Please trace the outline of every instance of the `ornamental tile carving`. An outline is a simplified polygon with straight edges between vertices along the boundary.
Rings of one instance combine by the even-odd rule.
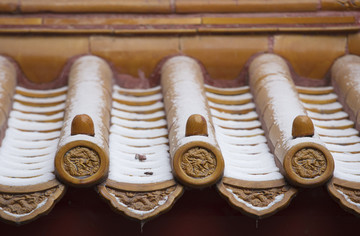
[[[100,159],[98,154],[94,151],[86,147],[75,147],[67,152],[64,157],[64,162],[65,170],[71,175],[75,177],[83,177],[90,176],[94,174],[99,170],[100,166]]]
[[[267,206],[274,201],[276,197],[288,191],[290,187],[288,186],[279,187],[266,189],[256,189],[242,188],[229,185],[225,185],[227,189],[231,190],[233,194],[234,194],[238,197],[246,202],[247,202],[256,207],[265,207]]]
[[[166,201],[167,197],[173,192],[174,192],[176,187],[174,186],[161,190],[145,192],[134,192],[118,190],[111,188],[107,187],[107,190],[113,195],[123,204],[127,207],[135,210],[142,211],[150,211],[161,205],[161,201]]]
[[[212,152],[208,150],[203,148],[196,147],[188,150],[182,157],[181,167],[186,174],[194,178],[203,178],[209,176],[213,173],[214,173],[216,166],[216,160],[215,156]]]
[[[338,3],[349,9],[356,9],[360,8],[360,1],[358,0],[337,0]]]
[[[31,213],[33,211],[38,207],[38,205],[44,201],[53,194],[54,194],[57,189],[57,187],[46,190],[33,193],[16,194],[8,193],[0,193],[0,206],[3,210],[13,214],[17,214],[18,215]]]
[[[356,189],[354,189],[343,187],[338,185],[334,185],[336,189],[346,195],[352,202],[356,203],[360,203],[360,190]]]
[[[292,167],[293,169],[296,174],[303,178],[315,178],[322,175],[325,171],[327,166],[326,159],[324,155],[321,151],[311,148],[304,148],[295,153],[295,155],[292,160]]]

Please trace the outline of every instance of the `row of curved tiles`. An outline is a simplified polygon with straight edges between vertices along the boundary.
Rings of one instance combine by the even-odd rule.
[[[114,209],[136,219],[145,220],[153,217],[170,208],[184,191],[183,187],[200,188],[215,185],[231,204],[243,212],[256,217],[268,216],[285,207],[296,193],[296,187],[316,187],[326,183],[331,193],[342,205],[356,214],[360,213],[359,202],[356,194],[360,187],[359,171],[360,139],[358,130],[360,103],[359,57],[349,55],[337,60],[332,69],[332,86],[322,87],[302,87],[294,85],[288,66],[282,58],[272,54],[263,54],[254,59],[249,66],[249,86],[229,88],[220,88],[205,84],[201,68],[195,60],[184,56],[178,56],[168,59],[161,69],[160,86],[147,89],[128,89],[113,83],[113,74],[106,61],[94,56],[83,56],[74,62],[69,73],[68,86],[46,90],[29,89],[16,85],[16,67],[4,57],[0,57],[0,132],[2,139],[0,150],[0,217],[6,221],[20,223],[30,221],[48,212],[64,193],[66,185],[77,186],[97,186],[100,194],[109,201]]]

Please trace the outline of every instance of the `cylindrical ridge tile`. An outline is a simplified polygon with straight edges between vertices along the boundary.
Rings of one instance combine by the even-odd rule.
[[[15,66],[6,58],[0,55],[0,114],[0,145],[3,137],[4,137],[8,119],[10,111],[12,107],[13,99],[17,82],[17,75]]]
[[[347,109],[350,115],[350,117],[355,123],[357,129],[360,130],[360,120],[359,116],[360,106],[360,57],[353,55],[346,55],[336,60],[334,64],[331,69],[331,76],[332,82],[337,93],[340,101]]]
[[[313,130],[312,122],[307,122],[307,113],[300,100],[286,63],[281,57],[273,54],[263,54],[254,59],[249,68],[249,81],[251,90],[254,95],[255,103],[269,141],[269,145],[274,149],[274,153],[276,157],[281,164],[280,168],[290,183],[303,187],[313,187],[318,186],[326,182],[332,175],[334,168],[334,161],[331,154],[315,134],[303,137],[302,129]],[[312,127],[304,127],[311,125]]]
[[[251,64],[253,68],[259,68],[256,70],[249,70],[249,76],[253,78],[249,82],[249,83],[251,87],[255,87],[255,84],[261,82],[261,81],[264,77],[268,77],[272,75],[277,75],[275,76],[281,75],[287,78],[291,78],[291,74],[289,69],[285,61],[280,57],[276,55],[272,54],[266,54],[266,56],[258,57],[254,60]],[[256,87],[262,87],[258,85],[257,85]]]
[[[210,111],[205,92],[203,75],[200,67],[196,61],[190,58],[183,56],[178,56],[170,59],[163,65],[161,73],[161,82],[165,108],[168,124],[169,135],[170,155],[172,159],[172,166],[175,177],[184,184],[191,187],[201,188],[209,186],[217,182],[222,176],[224,168],[224,161],[215,136],[214,127],[210,113]]]
[[[112,72],[109,66],[104,60],[94,56],[85,56],[76,60],[72,65],[69,76],[69,89],[67,95],[65,115],[64,122],[56,155],[55,162],[56,174],[60,179],[68,184],[75,186],[89,186],[98,183],[107,177],[109,165],[109,153],[108,146],[110,119],[111,104]]]

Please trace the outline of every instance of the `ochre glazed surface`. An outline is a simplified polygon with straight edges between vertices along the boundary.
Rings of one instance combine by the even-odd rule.
[[[281,235],[290,231],[280,231],[288,226],[296,233],[317,234],[320,227],[335,233],[345,225],[325,224],[309,227],[311,218],[324,219],[333,214],[340,215],[355,225],[356,221],[329,201],[329,194],[346,210],[355,215],[360,215],[360,159],[360,81],[360,0],[152,0],[90,0],[85,2],[81,0],[5,0],[0,3],[0,218],[9,223],[27,223],[49,212],[55,206],[54,213],[39,220],[45,233],[52,231],[64,222],[69,235],[89,232],[94,234],[134,232],[133,225],[121,216],[106,212],[105,201],[116,212],[143,223],[158,217],[144,226],[154,227],[150,234],[180,233],[213,234],[231,234],[234,227],[252,235],[267,233]],[[247,227],[253,222],[240,213],[263,221],[268,225],[255,232]],[[98,202],[89,190],[93,186],[105,202]],[[69,194],[55,207],[68,186]],[[36,222],[26,226],[39,233]],[[23,230],[4,226],[4,232]],[[234,211],[219,198],[219,194],[233,207]],[[172,212],[160,217],[173,207]],[[100,230],[99,224],[107,225]],[[64,233],[62,228],[55,233]]]

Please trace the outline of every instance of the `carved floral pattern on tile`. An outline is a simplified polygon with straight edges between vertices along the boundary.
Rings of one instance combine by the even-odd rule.
[[[334,185],[336,189],[346,195],[352,202],[356,203],[360,203],[360,190],[348,188],[337,185]]]
[[[26,214],[30,213],[35,210],[38,206],[38,205],[44,201],[49,197],[56,192],[57,188],[57,187],[46,190],[33,193],[16,194],[8,193],[0,193],[0,207],[4,210],[13,214]]]
[[[236,187],[234,186],[225,184],[226,188],[229,190],[238,197],[246,202],[247,202],[256,207],[265,207],[267,206],[274,201],[276,197],[286,192],[291,188],[288,186],[279,187],[264,189],[253,189]]]
[[[176,186],[174,186],[161,190],[145,192],[137,192],[123,191],[114,189],[107,187],[107,190],[121,202],[129,208],[140,211],[149,211],[155,209],[158,205],[159,207],[161,201],[165,201],[170,194],[175,191]]]

